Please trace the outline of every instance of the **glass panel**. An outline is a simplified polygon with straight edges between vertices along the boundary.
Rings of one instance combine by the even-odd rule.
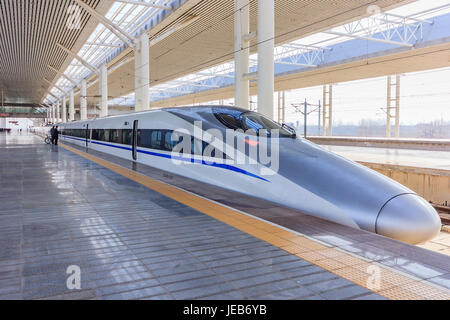
[[[151,130],[138,130],[138,146],[140,146],[146,148],[151,148]]]
[[[258,133],[262,130],[266,131],[267,136],[270,136],[271,133],[270,130],[279,130],[279,137],[290,137],[293,135],[277,123],[257,113],[253,112],[247,112],[242,114],[242,123],[245,131],[252,129]]]
[[[122,130],[122,144],[129,145],[131,145],[132,141],[132,130],[130,129],[126,129]]]
[[[102,140],[106,142],[110,142],[110,131],[109,129],[105,129],[104,132],[104,136]]]
[[[173,132],[171,131],[167,131],[165,134],[164,145],[164,149],[168,151],[172,151],[175,146],[180,142],[181,142],[182,138],[180,136],[178,140],[174,141],[172,141],[172,136]]]
[[[156,149],[161,149],[162,147],[162,132],[160,131],[152,131],[151,136],[151,148]]]
[[[191,142],[191,153],[195,155],[203,155],[204,143],[204,142],[198,139],[194,139],[194,137]]]

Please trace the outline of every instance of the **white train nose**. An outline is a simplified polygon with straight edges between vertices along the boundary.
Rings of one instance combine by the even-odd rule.
[[[412,194],[404,194],[394,198],[384,205],[378,217],[376,224],[376,233],[405,242],[412,244],[418,244],[432,239],[438,235],[441,229],[441,221],[439,215],[431,205],[418,195]]]

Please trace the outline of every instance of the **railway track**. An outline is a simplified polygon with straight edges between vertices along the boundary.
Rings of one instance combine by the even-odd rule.
[[[435,205],[434,206],[441,218],[443,224],[448,225],[450,225],[450,207]]]

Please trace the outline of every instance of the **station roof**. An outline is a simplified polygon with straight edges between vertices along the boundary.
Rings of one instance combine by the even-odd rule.
[[[47,95],[61,97],[71,84],[61,77],[61,71],[78,82],[82,76],[89,79],[88,96],[98,96],[98,88],[95,75],[75,63],[72,56],[57,47],[58,42],[79,55],[94,57],[89,61],[97,67],[107,60],[110,71],[108,83],[110,99],[128,94],[134,90],[134,69],[133,52],[101,26],[87,11],[81,10],[81,28],[67,28],[69,6],[75,2],[68,0],[40,0],[20,2],[13,0],[0,1],[0,85],[6,96],[6,102],[40,103]],[[137,27],[144,28],[149,35],[152,45],[150,49],[150,70],[151,86],[159,84],[233,59],[234,51],[233,35],[234,13],[234,0],[217,0],[213,2],[202,0],[160,0],[151,2],[162,6],[157,8],[132,4],[128,1],[82,0],[128,32],[138,32]],[[383,10],[407,3],[412,0],[356,0],[334,1],[300,0],[275,0],[276,44],[285,43],[344,23],[366,15],[369,5],[377,5]],[[250,0],[251,30],[256,31],[257,0]],[[256,52],[255,41],[251,41],[251,51]],[[91,44],[104,41],[110,46]],[[96,38],[92,36],[95,32],[99,33]],[[163,8],[170,7],[172,11]]]

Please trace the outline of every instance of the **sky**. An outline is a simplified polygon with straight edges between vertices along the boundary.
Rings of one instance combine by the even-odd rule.
[[[450,121],[450,68],[445,68],[401,75],[400,104],[400,122],[404,125],[408,125],[439,120]],[[333,109],[334,123],[351,124],[357,124],[362,119],[367,119],[385,121],[386,117],[385,110],[387,102],[387,77],[382,77],[336,84],[333,88]],[[288,91],[286,95],[286,120],[290,122],[302,121],[302,114],[296,113],[293,104],[303,103],[305,99],[312,104],[318,104],[318,101],[323,99],[322,94],[322,86]]]

